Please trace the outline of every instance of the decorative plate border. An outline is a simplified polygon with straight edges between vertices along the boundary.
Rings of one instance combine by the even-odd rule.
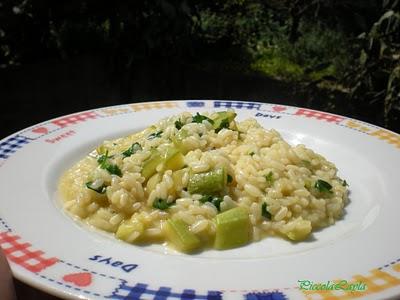
[[[45,281],[49,282],[56,286],[62,286],[73,292],[80,292],[84,295],[99,298],[122,299],[152,299],[156,300],[173,299],[187,300],[192,299],[205,300],[219,300],[233,294],[247,300],[282,300],[287,299],[288,295],[297,297],[303,295],[307,299],[353,299],[368,296],[400,285],[400,258],[392,261],[364,275],[355,275],[349,280],[349,284],[361,281],[367,283],[368,288],[364,291],[302,290],[296,287],[257,291],[238,290],[220,291],[198,291],[189,288],[177,291],[165,286],[155,287],[145,283],[134,282],[97,272],[78,266],[59,258],[46,255],[44,251],[37,250],[28,242],[24,242],[22,238],[12,231],[12,227],[0,216],[0,245],[10,262],[31,272]],[[0,167],[13,155],[20,149],[32,142],[41,141],[52,144],[74,135],[77,132],[67,127],[83,122],[117,115],[133,113],[140,111],[175,108],[207,108],[211,109],[228,108],[256,111],[254,118],[280,119],[286,116],[304,117],[326,122],[357,131],[386,143],[400,150],[400,135],[388,130],[360,121],[329,113],[308,109],[282,105],[247,101],[212,100],[187,100],[185,101],[164,101],[128,104],[103,108],[72,114],[44,122],[21,131],[4,139],[0,143]],[[101,288],[106,281],[109,286],[112,281],[114,289],[105,291]],[[54,278],[54,271],[57,267],[59,274],[66,274],[61,278]]]

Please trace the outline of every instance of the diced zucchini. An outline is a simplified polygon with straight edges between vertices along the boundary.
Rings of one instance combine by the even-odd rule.
[[[172,142],[173,142],[175,147],[184,154],[185,154],[191,149],[189,149],[184,145],[183,140],[189,136],[189,134],[187,130],[183,129],[181,129],[176,135],[171,138]]]
[[[171,147],[169,148],[168,148],[164,155],[164,159],[165,165],[164,169],[167,170],[173,170],[173,171],[181,169],[185,165],[184,160],[184,156],[177,148]]]
[[[216,224],[216,235],[214,245],[215,249],[228,249],[238,247],[244,245],[248,243],[250,239],[250,233],[251,225],[249,215],[246,209],[241,207],[237,207],[224,212],[216,216],[215,220]]]
[[[164,153],[159,153],[161,152],[155,149],[152,149],[152,153],[149,159],[147,159],[144,163],[142,171],[142,175],[147,180],[153,175],[157,172],[156,167],[163,162],[164,166],[163,170],[176,170],[181,169],[184,165],[184,157],[182,153],[177,149],[173,147],[168,147]]]
[[[226,173],[224,168],[218,168],[208,172],[193,174],[190,176],[188,184],[188,190],[191,194],[198,193],[196,194],[211,195],[217,193],[223,190],[227,182],[227,178]]]
[[[142,172],[141,172],[143,177],[147,180],[154,174],[156,173],[156,169],[159,164],[163,162],[163,158],[159,151],[155,149],[152,149],[150,158],[145,161],[143,167]]]
[[[129,220],[124,220],[119,226],[116,233],[116,237],[127,242],[132,242],[138,238],[144,231],[144,226],[141,222]]]
[[[236,115],[236,113],[229,111],[225,111],[223,112],[219,112],[217,113],[217,117],[213,119],[214,123],[213,126],[216,131],[218,131],[222,129],[223,128],[228,128],[230,123],[235,119]]]
[[[189,252],[196,249],[200,246],[200,240],[194,233],[190,232],[188,226],[181,220],[178,219],[174,220],[170,219],[165,222],[164,228],[165,234],[169,242],[170,242],[175,246],[177,250],[184,252]]]

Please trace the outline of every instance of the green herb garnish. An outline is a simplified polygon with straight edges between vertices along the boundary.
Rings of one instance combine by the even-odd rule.
[[[270,212],[267,209],[267,203],[265,202],[263,202],[261,208],[261,212],[263,217],[269,220],[270,220],[272,216]]]
[[[201,123],[204,121],[202,120],[207,120],[210,124],[214,124],[214,121],[206,116],[202,115],[201,115],[197,112],[195,116],[192,116],[192,123]]]
[[[198,200],[202,203],[210,202],[218,209],[216,210],[220,211],[220,205],[223,200],[223,198],[221,197],[209,195],[204,195],[203,197]]]
[[[332,185],[325,181],[320,179],[318,179],[315,183],[314,187],[320,192],[323,193],[334,193],[330,190],[332,190]]]
[[[228,174],[227,177],[227,183],[231,183],[233,181],[233,177],[232,176]]]
[[[97,187],[93,185],[93,183],[94,182],[90,181],[85,184],[87,188],[92,190],[98,193],[103,194],[106,192],[106,185],[102,184],[102,185]]]
[[[251,156],[255,155],[255,152],[253,151],[248,154]]]
[[[228,118],[226,118],[222,120],[218,127],[218,128],[215,129],[215,133],[217,133],[224,128],[229,128],[229,125],[230,123]]]
[[[116,175],[120,177],[122,176],[122,172],[118,166],[114,164],[107,164],[105,168],[103,169],[105,169],[111,174],[112,174]]]
[[[273,172],[271,170],[266,176],[265,174],[265,178],[268,183],[271,184],[274,182]]]
[[[175,121],[175,124],[174,122],[176,129],[180,130],[185,124],[181,122],[180,118],[179,120]]]
[[[157,131],[159,132],[155,132],[151,134],[147,137],[148,140],[152,140],[156,138],[160,138],[163,132],[164,131]]]
[[[132,144],[131,147],[124,151],[122,154],[124,157],[128,157],[134,154],[138,151],[142,150],[142,148],[140,144],[136,142],[137,143]]]
[[[349,185],[346,180],[343,180],[342,182],[342,186],[346,186],[344,187],[348,186],[349,186]]]
[[[122,173],[118,166],[114,164],[109,163],[108,159],[110,158],[108,155],[108,149],[105,154],[100,156],[97,160],[100,166],[100,168],[107,170],[110,174],[112,174],[116,175],[120,177],[122,176]]]
[[[175,203],[168,203],[167,200],[160,198],[156,198],[154,201],[152,206],[157,209],[164,210],[168,209],[168,208],[174,204]]]
[[[221,211],[220,206],[220,205],[223,200],[221,197],[214,197],[211,203],[216,207],[219,212]]]
[[[106,150],[105,154],[101,155],[97,160],[97,161],[103,169],[103,166],[107,161],[109,157],[108,154],[108,150]]]

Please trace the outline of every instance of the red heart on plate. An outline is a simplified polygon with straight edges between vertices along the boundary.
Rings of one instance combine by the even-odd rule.
[[[33,129],[32,132],[40,134],[44,134],[48,133],[48,129],[44,127],[40,127]]]
[[[272,109],[276,112],[280,112],[286,110],[287,108],[283,106],[273,106]]]
[[[63,277],[63,280],[67,282],[70,282],[80,287],[82,287],[90,285],[92,281],[92,276],[90,273],[84,272],[86,273],[74,273],[68,274]]]

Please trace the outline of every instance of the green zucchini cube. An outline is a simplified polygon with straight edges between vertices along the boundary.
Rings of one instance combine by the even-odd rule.
[[[200,239],[193,233],[189,231],[188,225],[179,219],[174,220],[170,219],[165,222],[164,231],[166,236],[169,242],[173,244],[176,249],[183,252],[190,252],[194,250],[200,246]]]
[[[248,211],[244,208],[240,207],[236,207],[220,214],[216,216],[215,220],[216,224],[216,235],[214,245],[215,248],[220,250],[234,248],[247,244],[250,240],[250,235],[251,225],[249,216]]]

